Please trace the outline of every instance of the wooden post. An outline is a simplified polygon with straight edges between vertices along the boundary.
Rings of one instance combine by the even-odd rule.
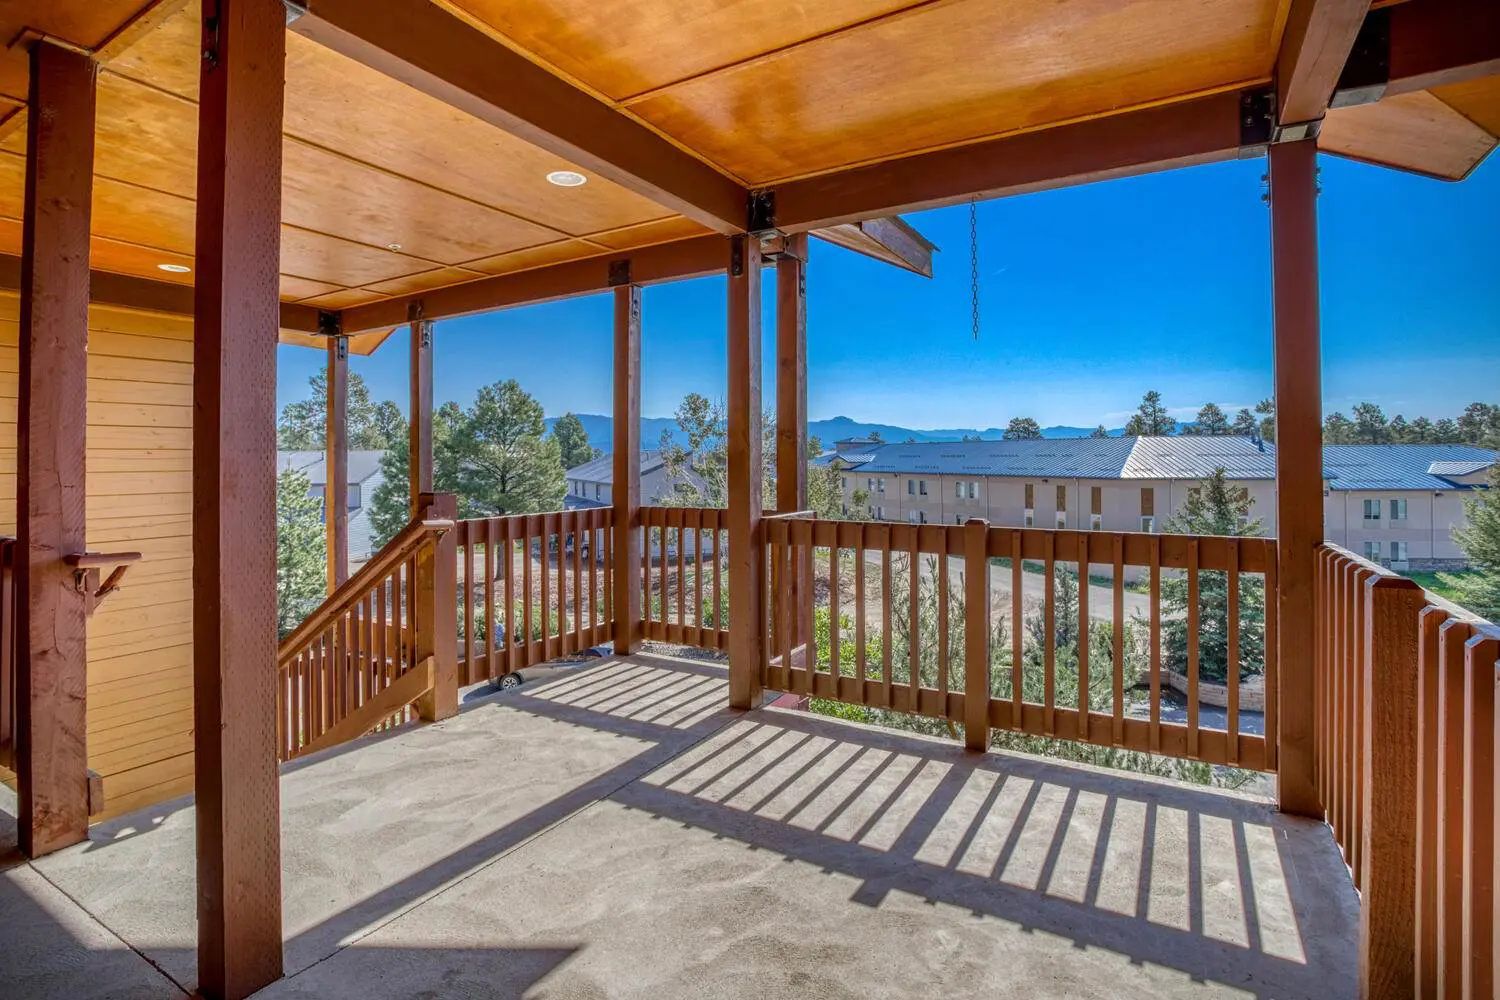
[[[194,362],[193,481],[194,733],[198,879],[199,993],[215,1000],[240,1000],[280,977],[283,972],[279,792],[276,757],[275,440],[276,348],[279,324],[279,258],[286,10],[279,0],[212,0],[204,3],[198,127]]]
[[[638,644],[642,618],[640,499],[640,457],[642,297],[640,285],[624,284],[614,288],[614,378],[612,503],[613,507],[613,566],[612,599],[614,646],[616,655],[629,655]]]
[[[728,288],[728,514],[730,705],[738,709],[757,708],[761,702],[766,625],[764,581],[766,558],[762,524],[763,486],[761,314],[761,259],[757,243],[743,236],[731,237]]]
[[[431,655],[434,659],[434,687],[417,702],[419,719],[429,722],[441,721],[456,714],[458,710],[457,631],[457,536],[454,530],[441,535],[433,546],[423,548],[417,560],[413,600],[410,605],[416,618],[414,627],[415,659],[418,664]],[[419,496],[419,515],[428,519],[457,520],[457,497],[450,493],[424,493]]]
[[[347,428],[348,378],[348,339],[343,336],[329,338],[328,349],[325,445],[325,524],[327,548],[327,586],[330,595],[348,578],[348,451]]]
[[[422,508],[421,495],[434,491],[432,429],[433,401],[433,322],[421,318],[421,308],[414,308],[410,331],[409,479],[412,512],[414,517],[419,515]]]
[[[89,294],[90,228],[97,64],[88,57],[42,40],[31,48],[18,360],[17,548],[15,574],[21,620],[17,635],[19,847],[33,858],[86,839],[89,813],[86,747],[86,603],[63,559],[85,548],[86,359]]]
[[[1366,602],[1364,646],[1365,650],[1362,740],[1360,767],[1367,776],[1362,803],[1360,962],[1360,997],[1371,999],[1411,997],[1415,979],[1416,860],[1418,763],[1419,645],[1419,616],[1425,601],[1423,589],[1411,579],[1377,575],[1357,598]]]
[[[776,341],[777,413],[776,495],[779,514],[808,508],[807,374],[806,355],[806,265],[809,238],[805,233],[787,237],[782,255],[777,262],[777,337]],[[813,595],[802,593],[804,580],[811,579],[812,545],[795,547],[799,558],[793,569],[792,588],[797,625],[795,633],[799,645],[808,641],[813,631]]]
[[[1497,860],[1496,824],[1500,816],[1500,796],[1496,795],[1497,753],[1500,731],[1497,725],[1497,687],[1500,683],[1500,628],[1487,624],[1475,626],[1475,634],[1465,643],[1463,671],[1464,679],[1463,736],[1464,745],[1462,835],[1465,848],[1458,862],[1461,868],[1461,911],[1463,915],[1460,946],[1464,959],[1460,980],[1464,1000],[1496,997],[1496,959],[1500,952],[1500,901],[1495,892]]]
[[[1323,539],[1319,294],[1316,211],[1316,147],[1313,139],[1272,145],[1269,158],[1274,300],[1274,359],[1276,439],[1278,584],[1276,596],[1278,617],[1278,802],[1283,811],[1313,817],[1321,817],[1314,763],[1314,552]]]
[[[989,706],[990,688],[989,638],[990,634],[990,592],[987,547],[989,524],[984,518],[969,518],[964,525],[965,594],[965,691],[964,714],[966,749],[983,752],[990,747]],[[1017,552],[1012,558],[1020,559]]]

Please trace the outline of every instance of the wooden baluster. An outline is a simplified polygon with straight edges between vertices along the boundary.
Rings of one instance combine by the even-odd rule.
[[[855,688],[859,704],[866,704],[865,683],[867,677],[866,632],[865,612],[866,608],[866,570],[865,547],[868,525],[864,522],[858,522],[855,550],[855,663],[857,681]]]
[[[939,696],[938,706],[941,717],[951,719],[948,703],[951,682],[950,678],[949,597],[949,536],[950,528],[941,525],[936,531],[939,549],[936,583],[937,591],[937,680]]]
[[[659,583],[659,602],[661,629],[661,639],[671,642],[669,605],[670,579],[669,581],[668,540],[670,524],[670,511],[663,510],[658,540],[659,554],[658,575]]]
[[[843,697],[841,662],[840,618],[841,614],[841,582],[840,549],[842,525],[835,524],[833,530],[833,543],[830,547],[829,566],[830,587],[829,602],[829,647],[831,687],[832,697],[837,700]]]
[[[1055,581],[1055,560],[1054,555],[1056,536],[1055,532],[1043,532],[1044,546],[1044,593],[1043,597],[1044,619],[1044,724],[1047,735],[1055,735],[1055,656],[1056,648],[1055,601],[1056,592]]]
[[[772,565],[775,569],[776,605],[778,609],[775,632],[780,645],[782,659],[780,691],[792,692],[792,654],[796,638],[795,620],[796,616],[795,596],[793,583],[795,560],[790,531],[791,525],[789,521],[775,521],[770,525],[774,530],[778,540],[771,550]]]
[[[1369,567],[1360,567],[1356,579],[1355,602],[1356,626],[1354,637],[1355,656],[1352,662],[1350,712],[1351,741],[1348,758],[1352,779],[1349,806],[1350,828],[1349,853],[1352,878],[1356,888],[1363,888],[1364,869],[1363,865],[1364,819],[1366,772],[1364,761],[1366,726],[1365,706],[1368,695],[1368,675],[1371,653],[1367,632],[1370,608],[1367,588],[1370,581],[1379,574]],[[1406,707],[1410,712],[1413,703],[1409,700]]]
[[[881,625],[882,644],[881,703],[884,708],[893,708],[892,627],[891,570],[892,546],[891,530],[889,526],[882,526],[880,535],[882,620]]]
[[[522,560],[523,572],[521,601],[524,650],[523,662],[517,666],[529,665],[537,661],[536,632],[533,627],[533,563],[532,552],[537,532],[536,527],[538,519],[531,515],[525,515],[521,522]]]
[[[574,650],[580,650],[586,647],[584,622],[588,603],[583,586],[582,550],[587,533],[585,526],[586,512],[576,511],[571,514],[573,549],[573,590],[572,594]]]
[[[684,643],[688,641],[687,635],[686,600],[686,541],[685,536],[686,512],[680,509],[677,512],[678,524],[676,528],[677,548],[676,570],[677,574],[677,595],[676,610],[678,626],[681,633],[679,641]]]
[[[1077,647],[1078,653],[1078,738],[1087,741],[1089,734],[1089,713],[1090,709],[1089,688],[1090,631],[1089,590],[1089,538],[1087,533],[1080,531],[1078,535],[1078,560],[1077,564],[1079,595]]]
[[[1261,543],[1265,553],[1264,594],[1264,696],[1263,728],[1265,733],[1266,769],[1274,773],[1278,765],[1278,710],[1279,690],[1277,672],[1277,585],[1277,569],[1278,549],[1272,541],[1266,540]]]
[[[492,679],[496,676],[495,663],[496,635],[500,625],[496,612],[495,589],[497,566],[495,532],[495,518],[484,518],[476,527],[473,533],[481,536],[484,550],[478,573],[482,576],[484,633],[479,652],[480,663],[471,663],[469,678],[471,683],[483,679]],[[472,556],[465,564],[466,575],[474,573]]]
[[[1416,775],[1415,902],[1415,983],[1418,998],[1437,997],[1438,914],[1437,907],[1437,887],[1439,867],[1438,815],[1439,786],[1446,776],[1439,770],[1441,751],[1438,720],[1438,702],[1440,691],[1440,630],[1449,617],[1448,611],[1429,605],[1420,614],[1417,680],[1418,760]]]
[[[965,588],[965,695],[964,708],[965,742],[967,749],[982,752],[989,748],[990,734],[989,702],[990,698],[989,627],[988,522],[972,517],[964,526]]]
[[[1452,618],[1441,626],[1439,635],[1438,726],[1439,754],[1438,771],[1444,778],[1437,783],[1437,830],[1436,907],[1437,977],[1435,997],[1461,997],[1465,956],[1462,948],[1463,924],[1464,790],[1462,777],[1466,772],[1464,732],[1464,648],[1473,631],[1469,623]]]
[[[602,604],[597,569],[603,545],[601,526],[604,519],[603,508],[590,510],[587,515],[588,525],[588,591],[589,629],[587,645],[591,647],[596,646],[604,640],[599,626],[604,620],[601,613]]]
[[[1024,731],[1024,649],[1024,584],[1023,535],[1020,530],[1011,531],[1011,638],[1012,666],[1011,673],[1012,695],[1012,728],[1018,731]]]
[[[652,558],[650,542],[654,511],[650,508],[641,507],[642,525],[641,532],[642,570],[641,574],[642,608],[642,636],[648,638],[656,638],[650,634],[651,612],[651,574]]]
[[[713,537],[714,541],[712,598],[715,627],[715,647],[719,649],[726,648],[727,630],[722,599],[721,569],[723,562],[721,555],[724,551],[723,544],[725,537],[722,527],[722,519],[720,513],[717,509],[714,513],[714,524]]]
[[[461,589],[461,611],[463,618],[463,644],[462,648],[463,664],[460,670],[461,683],[473,683],[478,673],[474,640],[476,624],[474,613],[474,579],[473,566],[477,533],[474,522],[463,520],[454,527],[457,532],[456,547],[458,558],[458,570]],[[486,629],[491,624],[486,618]]]
[[[1149,553],[1150,583],[1149,685],[1150,691],[1149,721],[1150,731],[1150,748],[1152,752],[1161,752],[1161,689],[1162,673],[1161,654],[1163,625],[1161,614],[1161,577],[1162,545],[1161,536],[1152,534]]]
[[[602,605],[603,611],[601,626],[605,632],[601,638],[607,638],[610,625],[614,620],[615,603],[614,596],[614,540],[616,528],[612,511],[606,509],[601,512],[602,529],[601,534],[604,555],[603,564],[607,571],[601,574]]]
[[[815,549],[814,544],[814,520],[801,520],[796,522],[802,536],[797,565],[801,567],[801,578],[800,595],[802,603],[796,608],[796,617],[802,633],[805,671],[801,676],[801,693],[813,694],[817,659],[817,648],[816,633],[809,610],[814,602],[815,594],[813,574]]]
[[[908,711],[915,713],[919,712],[920,700],[919,696],[920,686],[921,656],[919,538],[921,526],[912,525],[908,550],[909,570],[909,702]]]
[[[1197,758],[1199,754],[1199,684],[1200,626],[1199,540],[1195,537],[1189,537],[1187,541],[1188,564],[1187,569],[1187,618],[1186,633],[1187,655],[1187,754],[1189,758]]]
[[[389,686],[393,679],[390,671],[389,654],[388,612],[387,607],[389,587],[389,575],[376,583],[375,596],[375,637],[372,645],[380,674],[382,688]]]
[[[556,539],[556,558],[553,570],[556,584],[556,637],[555,644],[549,646],[549,657],[560,656],[565,652],[567,631],[567,542],[563,516],[554,514],[547,517],[550,524],[549,535],[555,531]],[[551,636],[549,628],[549,641]]]
[[[1496,823],[1496,697],[1497,661],[1500,657],[1500,629],[1490,626],[1470,638],[1464,650],[1464,749],[1462,833],[1466,849],[1461,859],[1462,889],[1461,909],[1465,916],[1460,945],[1466,960],[1461,979],[1463,998],[1493,998],[1496,994],[1495,959],[1500,940],[1496,935],[1495,907]]]
[[[691,513],[692,537],[694,554],[693,567],[693,612],[695,644],[702,649],[708,645],[704,625],[703,592],[703,574],[704,536],[703,525],[705,511],[696,507]]]
[[[1227,543],[1226,596],[1226,684],[1227,692],[1226,721],[1227,759],[1231,765],[1239,764],[1240,624],[1239,542],[1231,538]]]
[[[1112,715],[1111,742],[1117,746],[1124,744],[1124,639],[1125,627],[1124,604],[1124,536],[1117,533],[1112,537],[1113,573],[1112,583],[1113,659]]]

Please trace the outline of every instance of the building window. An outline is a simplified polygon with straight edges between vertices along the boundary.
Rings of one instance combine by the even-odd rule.
[[[1373,562],[1378,562],[1381,557],[1381,543],[1378,541],[1366,541],[1363,546],[1364,550],[1363,554],[1366,559]]]
[[[1023,516],[1023,526],[1029,528],[1034,527],[1034,510],[1030,508],[1025,508]]]
[[[596,500],[601,498],[601,488],[600,484],[596,483],[594,485],[594,497]]]
[[[916,489],[916,480],[912,479],[907,479],[907,489],[908,495],[915,495]]]
[[[1367,521],[1379,521],[1381,518],[1381,502],[1377,499],[1365,499],[1363,502],[1363,519]]]
[[[926,511],[914,510],[908,513],[908,521],[912,524],[927,524]]]
[[[1140,509],[1140,513],[1143,518],[1154,516],[1154,488],[1148,487],[1141,488]]]
[[[960,501],[964,499],[965,492],[964,489],[964,483],[961,481],[955,483],[955,499]]]
[[[924,496],[928,495],[927,481],[923,480],[918,480],[918,489],[919,495]]]
[[[1056,514],[1056,528],[1060,530],[1067,528],[1067,517],[1065,511],[1059,510]]]
[[[1389,503],[1390,519],[1394,521],[1399,520],[1406,520],[1408,516],[1407,511],[1407,500],[1403,499],[1391,499]]]
[[[955,525],[961,526],[964,522],[964,518],[962,514],[955,514]]]
[[[968,484],[968,499],[975,500],[978,498],[978,481],[970,481]]]
[[[1066,511],[1067,507],[1066,496],[1066,487],[1062,485],[1058,485],[1056,489],[1057,499],[1056,508],[1059,512]]]
[[[1098,531],[1102,529],[1102,515],[1098,513],[1091,514],[1090,529],[1094,531]]]
[[[841,477],[841,488],[846,491],[848,490],[848,477],[844,476],[846,477]]]
[[[1034,500],[1034,485],[1027,483],[1024,488],[1024,507],[1028,509],[1034,509],[1035,505]]]
[[[884,494],[886,491],[886,481],[884,477],[879,477],[877,480],[877,489],[879,493]]]
[[[1408,557],[1408,543],[1404,541],[1391,541],[1391,559],[1393,563],[1403,563],[1407,561]]]
[[[885,510],[883,505],[878,505],[875,509],[877,519],[885,520]]]
[[[1155,527],[1154,528],[1155,521],[1154,516],[1147,515],[1141,517],[1141,531],[1145,533],[1154,533]]]

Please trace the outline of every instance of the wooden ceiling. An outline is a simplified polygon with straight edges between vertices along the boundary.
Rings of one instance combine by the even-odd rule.
[[[607,106],[608,113],[700,171],[700,186],[718,181],[748,188],[826,180],[834,172],[1101,121],[1117,122],[1138,109],[1170,108],[1271,81],[1294,0],[608,0],[370,0],[409,18],[445,11],[480,42],[555,84],[557,77]],[[321,309],[347,310],[482,279],[699,236],[711,230],[638,192],[588,169],[584,186],[563,189],[547,182],[548,172],[581,169],[552,150],[582,147],[523,141],[471,102],[466,110],[343,54],[289,31],[283,179],[282,299]],[[100,270],[191,284],[193,275],[162,272],[159,264],[192,266],[199,33],[197,0],[13,0],[0,6],[0,30],[9,40],[31,28],[95,52],[100,62],[92,266]],[[1463,175],[1493,144],[1500,121],[1500,94],[1492,77],[1329,113],[1321,145],[1331,151],[1447,177]],[[0,254],[19,252],[27,56],[14,44],[0,51]],[[346,20],[381,16],[332,0],[311,0],[309,22],[340,6]],[[842,244],[860,246],[869,234],[845,227]],[[493,77],[482,55],[470,79]]]

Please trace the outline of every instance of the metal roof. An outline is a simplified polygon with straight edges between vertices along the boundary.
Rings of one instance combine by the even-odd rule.
[[[290,469],[297,469],[307,476],[312,486],[323,486],[326,482],[326,452],[319,451],[278,451],[278,473]],[[363,483],[380,470],[384,450],[350,450],[347,454],[347,482],[352,483]]]
[[[1275,455],[1273,446],[1247,436],[1187,436],[1129,438],[1134,444],[1121,478],[1134,479],[1203,479],[1222,466],[1230,479],[1275,479]]]
[[[921,473],[963,476],[1118,478],[1131,450],[1131,440],[1123,438],[1045,439],[1014,441],[946,442],[922,442],[861,447],[857,453],[842,453],[838,456],[861,474],[888,474]]]
[[[612,453],[604,453],[597,458],[566,470],[565,475],[567,479],[578,480],[593,483],[608,484],[612,482],[613,470],[613,462]],[[641,458],[641,472],[643,476],[660,467],[663,463],[661,450],[642,451]]]
[[[1485,469],[1494,464],[1493,460],[1472,459],[1456,461],[1434,461],[1429,464],[1426,471],[1432,475],[1442,477],[1467,476]]]
[[[1400,444],[1396,445],[1327,445],[1324,450],[1330,488],[1337,490],[1466,490],[1474,487],[1431,472],[1432,467],[1453,464],[1475,470],[1495,463],[1496,452],[1468,445]],[[1448,472],[1448,476],[1468,473]]]

